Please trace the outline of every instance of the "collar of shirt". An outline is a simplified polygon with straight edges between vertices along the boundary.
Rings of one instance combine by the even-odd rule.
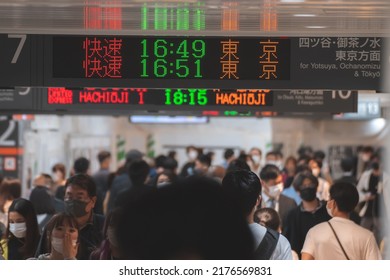
[[[302,201],[300,205],[299,208],[300,206],[300,211],[302,212],[306,212],[315,213],[323,206],[325,202],[320,201],[318,198],[316,200],[319,202],[317,208],[313,211],[307,211],[303,208],[303,204]]]

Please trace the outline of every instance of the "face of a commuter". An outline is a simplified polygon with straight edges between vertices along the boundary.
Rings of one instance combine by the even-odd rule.
[[[66,212],[76,217],[84,216],[91,213],[95,205],[96,201],[96,197],[89,197],[87,190],[84,189],[76,185],[69,185],[66,189],[64,200],[66,209]]]
[[[52,237],[58,238],[60,239],[64,239],[66,235],[71,237],[70,238],[73,240],[77,240],[78,238],[78,229],[66,222],[63,222],[65,223],[61,225],[57,225],[53,230],[52,233]]]

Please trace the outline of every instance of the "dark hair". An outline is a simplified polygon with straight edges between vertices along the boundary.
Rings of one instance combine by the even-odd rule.
[[[36,214],[54,214],[55,212],[54,202],[53,198],[50,194],[49,190],[45,187],[41,186],[36,186],[32,191],[29,199],[32,203],[36,212]]]
[[[354,166],[354,160],[351,158],[343,158],[341,161],[340,165],[342,170],[345,172],[351,172],[353,170]]]
[[[187,145],[186,150],[187,155],[191,149],[193,149],[199,152],[198,148],[194,147],[196,146],[191,145],[189,146],[188,147]]]
[[[40,176],[42,176],[44,178],[45,184],[46,186],[51,187],[52,187],[52,186],[54,182],[51,176],[52,175],[50,175],[46,173],[41,173]]]
[[[362,152],[365,153],[374,153],[374,148],[371,146],[365,146],[362,148]]]
[[[281,173],[278,167],[272,164],[267,164],[262,168],[260,172],[260,176],[261,180],[265,181],[274,180],[280,175],[281,175]]]
[[[320,150],[316,151],[315,151],[313,155],[313,158],[317,159],[324,160],[326,156],[324,152]]]
[[[73,176],[69,178],[68,178],[65,184],[65,191],[68,186],[73,185],[87,191],[89,197],[95,197],[96,195],[96,185],[92,177],[86,174],[77,174]]]
[[[4,195],[5,198],[9,200],[21,197],[21,182],[19,179],[11,178],[7,178],[1,183],[0,188],[0,195]]]
[[[120,218],[117,229],[118,239],[126,259],[187,259],[192,258],[209,260],[218,259],[253,259],[253,248],[252,237],[246,221],[242,216],[236,203],[222,189],[216,181],[202,177],[189,177],[180,182],[149,193],[133,203],[126,206]]]
[[[58,163],[56,164],[52,167],[52,171],[53,173],[57,171],[60,171],[62,173],[64,178],[66,177],[66,169],[64,164]]]
[[[45,228],[45,232],[47,235],[47,245],[46,243],[47,252],[51,252],[51,236],[53,231],[57,226],[61,226],[68,225],[74,228],[79,232],[79,228],[76,219],[72,216],[68,214],[64,213],[61,213],[54,215],[48,222]],[[78,237],[78,241],[80,238],[80,233],[79,233]]]
[[[208,155],[200,154],[197,158],[197,159],[200,163],[208,166],[209,168],[211,165],[211,159]]]
[[[331,186],[329,193],[330,193],[330,199],[334,199],[336,203],[339,210],[339,211],[343,212],[348,213],[352,212],[357,205],[359,201],[359,196],[358,192],[356,188],[353,184],[346,182],[337,182]]]
[[[235,170],[237,171],[228,172],[225,176],[222,181],[222,185],[225,191],[233,197],[238,200],[241,207],[242,213],[245,217],[250,214],[258,199],[261,194],[262,188],[261,182],[256,174],[251,171],[243,170]]]
[[[163,167],[165,169],[171,170],[173,171],[178,167],[178,163],[174,158],[168,157],[164,160],[162,168]]]
[[[12,203],[9,209],[8,216],[8,220],[10,212],[16,212],[23,216],[25,220],[26,224],[27,231],[26,232],[25,241],[23,245],[19,250],[19,252],[23,257],[25,259],[33,257],[37,248],[39,241],[40,237],[40,233],[37,221],[36,213],[33,205],[30,201],[23,198],[16,198]],[[9,230],[9,220],[8,222],[7,231],[6,235],[11,239],[16,238]]]
[[[294,178],[292,185],[296,191],[300,191],[301,189],[301,187],[305,179],[309,179],[313,184],[313,186],[318,187],[318,185],[319,183],[317,178],[309,171],[305,171],[297,174]]]
[[[297,169],[297,160],[294,156],[290,156],[286,158],[285,163],[285,167],[287,164],[287,163],[291,161],[295,166]]]
[[[260,208],[255,211],[254,216],[254,221],[268,228],[272,229],[278,232],[281,224],[281,220],[279,215],[277,211],[272,208]]]
[[[99,163],[102,164],[106,159],[111,157],[111,153],[108,151],[100,151],[97,156]]]
[[[90,163],[90,161],[84,157],[79,157],[81,158],[76,159],[74,163],[74,167],[73,167],[76,174],[86,174],[88,170]]]
[[[154,159],[155,163],[155,167],[157,168],[162,167],[164,166],[164,162],[167,158],[168,157],[164,155],[160,155],[158,156]]]
[[[134,160],[129,167],[129,176],[132,183],[135,186],[143,185],[148,175],[150,170],[150,166],[143,160]]]
[[[226,171],[227,173],[231,171],[241,170],[245,170],[250,171],[250,167],[249,166],[244,160],[236,159],[232,161],[231,161],[228,166]]]
[[[224,159],[226,159],[226,160],[232,157],[233,155],[234,157],[234,153],[233,149],[229,149],[231,148],[227,149],[224,151]]]
[[[171,150],[169,151],[167,156],[170,158],[175,158],[177,153],[175,150]]]

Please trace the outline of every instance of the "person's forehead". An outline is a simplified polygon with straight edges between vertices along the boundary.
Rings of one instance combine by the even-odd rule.
[[[21,214],[16,211],[10,211],[9,214],[9,218],[12,219],[24,219],[24,218]]]
[[[67,193],[71,192],[72,193],[84,194],[85,193],[86,195],[87,191],[87,190],[84,189],[77,185],[69,185],[68,187],[67,185],[66,191]]]

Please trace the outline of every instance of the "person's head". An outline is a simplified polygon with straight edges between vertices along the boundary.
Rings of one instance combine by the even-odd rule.
[[[268,164],[264,166],[260,172],[260,177],[263,188],[263,192],[268,196],[271,198],[278,198],[280,194],[283,190],[283,180],[280,169],[276,166],[271,164]]]
[[[232,161],[230,160],[234,159],[234,153],[233,149],[229,149],[231,148],[227,149],[224,152],[224,159],[227,161]]]
[[[278,232],[281,232],[281,220],[279,215],[275,209],[271,208],[260,208],[255,211],[254,216],[254,221],[259,224],[264,226],[265,227],[272,229]]]
[[[79,239],[79,227],[75,218],[68,214],[64,213],[60,213],[53,216],[50,220],[46,226],[47,242],[46,248],[49,253],[54,251],[60,254],[64,254],[63,253],[64,238],[71,238],[73,246],[77,246]]]
[[[194,162],[197,158],[199,154],[199,153],[198,149],[194,146],[187,146],[186,149],[186,153],[188,157],[189,161]]]
[[[240,159],[236,159],[230,162],[226,171],[226,173],[231,172],[229,171],[244,170],[250,171],[250,167],[249,166],[246,162],[246,161]]]
[[[7,212],[4,208],[7,201],[11,201],[17,198],[21,197],[21,183],[19,179],[9,178],[5,178],[0,185],[0,211]]]
[[[272,164],[276,163],[277,159],[277,156],[275,152],[274,151],[269,151],[271,152],[267,152],[265,159],[267,164],[268,163]]]
[[[35,177],[35,178],[33,182],[33,186],[44,186],[51,190],[52,186],[53,186],[54,182],[52,178],[49,174],[43,173],[42,173]]]
[[[126,259],[203,259],[207,260],[218,259],[252,259],[253,247],[252,238],[247,224],[234,200],[227,195],[216,181],[203,177],[196,177],[192,176],[167,187],[149,193],[133,203],[126,206],[119,220],[117,229],[118,241]]]
[[[64,164],[58,163],[52,167],[53,178],[54,182],[59,183],[61,183],[64,179],[65,181],[66,175],[66,169]]]
[[[298,191],[302,200],[310,202],[310,201],[314,201],[316,198],[317,189],[319,182],[318,184],[318,179],[312,174],[308,171],[304,171],[297,174],[294,179],[292,184],[295,190]]]
[[[76,175],[77,174],[87,174],[89,169],[90,163],[90,161],[84,157],[80,157],[75,160],[73,168]]]
[[[310,169],[311,169],[312,173],[315,177],[319,177],[321,172],[322,164],[321,162],[317,160],[311,159],[308,164]]]
[[[39,187],[35,187],[31,192],[29,200],[31,201],[37,214],[54,214],[55,212],[54,201],[52,196],[48,188],[40,186]]]
[[[259,148],[253,147],[252,147],[249,152],[249,154],[253,163],[258,164],[260,164],[262,156],[262,152]]]
[[[289,156],[286,160],[284,166],[289,173],[295,173],[297,168],[297,161],[295,157],[291,156]]]
[[[172,171],[167,169],[168,170],[165,170],[157,176],[156,185],[158,188],[161,187],[171,184],[175,182],[177,178],[177,175],[173,172]]]
[[[359,201],[359,196],[358,192],[356,188],[353,184],[346,182],[339,182],[332,185],[330,189],[330,197],[327,203],[327,208],[329,215],[334,216],[338,216],[339,212],[346,214],[350,214],[354,210],[357,205]]]
[[[176,160],[177,152],[174,150],[170,150],[168,153],[167,157],[168,155],[168,157]]]
[[[91,215],[96,202],[96,186],[94,181],[91,176],[84,174],[77,174],[67,179],[65,186],[65,195],[64,199],[65,205],[65,212],[78,218],[79,218]]]
[[[156,169],[157,173],[161,173],[164,169],[164,162],[165,162],[167,158],[168,157],[164,155],[161,155],[157,156],[154,160],[154,165]]]
[[[324,152],[325,151],[319,150],[317,151],[315,151],[313,155],[313,158],[318,161],[323,162],[326,156]]]
[[[16,198],[12,203],[9,209],[8,216],[8,222],[7,231],[6,235],[10,238],[14,238],[23,239],[23,245],[19,251],[25,259],[34,255],[37,244],[39,240],[39,229],[36,214],[32,203],[28,200],[21,198]]]
[[[251,215],[255,207],[261,203],[261,197],[262,185],[257,175],[251,171],[245,170],[235,170],[227,173],[223,179],[222,182],[223,189],[237,199],[241,207],[242,213],[245,217]]]
[[[131,149],[131,150],[127,152],[126,157],[126,162],[127,164],[131,164],[131,162],[137,160],[141,160],[143,157],[143,152],[142,154],[139,150],[135,149]]]
[[[131,181],[134,186],[139,186],[143,185],[146,181],[150,170],[150,166],[143,160],[134,160],[129,167],[129,177]]]
[[[100,167],[104,169],[108,169],[110,165],[111,161],[111,153],[108,151],[100,151],[97,156],[98,162],[99,160]]]
[[[369,162],[374,152],[374,148],[371,146],[364,146],[361,151],[361,158],[363,161],[364,162]]]
[[[177,171],[178,163],[174,158],[168,157],[164,160],[163,165],[163,169],[165,170],[169,170],[173,172],[174,173],[178,172]]]
[[[205,155],[199,155],[195,162],[195,165],[194,170],[197,175],[206,175],[208,172],[211,165],[211,160],[209,156]]]
[[[340,166],[343,172],[352,172],[354,167],[354,162],[353,158],[347,157],[348,158],[343,158],[340,163]]]

